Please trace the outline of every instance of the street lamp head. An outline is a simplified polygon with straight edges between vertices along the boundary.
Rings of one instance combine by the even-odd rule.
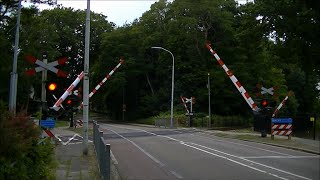
[[[150,48],[157,49],[162,49],[162,47],[152,47]]]

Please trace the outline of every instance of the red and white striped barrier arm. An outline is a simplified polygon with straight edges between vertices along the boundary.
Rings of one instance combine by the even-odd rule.
[[[54,67],[54,66],[61,65],[65,64],[66,63],[68,59],[66,57],[60,58],[58,60],[47,64],[30,55],[28,55],[24,58],[28,61],[33,64],[36,64],[40,66],[30,70],[26,71],[26,74],[29,75],[33,75],[37,72],[43,71],[45,69],[49,70],[57,74],[58,77],[67,77],[68,73],[65,72]]]
[[[54,137],[53,133],[49,130],[44,130],[48,136],[50,138]]]
[[[57,98],[53,93],[52,96],[53,96],[56,101],[57,99]],[[66,110],[65,109],[64,107],[61,103],[60,107],[61,105],[62,109]]]
[[[90,92],[89,96],[89,100],[100,88],[113,74],[124,62],[124,60],[122,59],[120,59],[120,63],[111,71],[109,73],[96,87],[91,91],[93,92]],[[80,106],[79,105],[78,109],[82,109],[83,105],[83,101]]]
[[[84,72],[82,71],[78,77],[76,79],[68,88],[64,93],[54,105],[52,108],[53,109],[57,111],[60,109],[60,106],[63,101],[72,93],[72,91],[78,84],[83,78],[84,76]]]
[[[227,67],[220,58],[215,51],[211,48],[210,44],[207,43],[206,46],[211,53],[215,58],[223,69],[224,69],[226,73],[229,77],[235,86],[236,87],[252,110],[258,112],[260,110],[255,103],[248,93],[245,89],[237,79]]]
[[[276,117],[275,116],[283,106],[287,100],[289,96],[287,95],[279,105],[274,112],[272,116],[272,117]]]
[[[180,96],[180,98],[185,108],[187,113],[189,114],[189,110],[188,109],[185,101],[185,97]]]

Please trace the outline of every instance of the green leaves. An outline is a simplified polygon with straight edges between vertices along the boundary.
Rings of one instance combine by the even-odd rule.
[[[317,60],[320,55],[318,38],[320,33],[318,6],[312,2],[286,0],[282,1],[273,0],[269,1],[261,0],[238,6],[234,0],[178,0],[172,1],[160,0],[152,5],[150,10],[146,12],[137,20],[131,24],[115,28],[115,24],[107,21],[107,17],[100,14],[91,13],[90,80],[90,87],[95,87],[102,79],[119,61],[120,57],[124,58],[125,62],[91,101],[94,109],[111,112],[116,117],[122,117],[122,103],[127,104],[127,113],[135,117],[144,117],[170,109],[171,85],[172,57],[166,51],[151,49],[152,46],[159,46],[169,50],[174,54],[175,62],[175,91],[174,106],[181,107],[179,95],[197,97],[196,111],[206,112],[208,104],[207,91],[207,72],[213,76],[211,82],[213,105],[213,114],[250,114],[251,110],[247,106],[245,101],[221,67],[204,46],[205,41],[211,41],[213,47],[226,65],[238,79],[255,101],[258,97],[253,92],[257,83],[261,83],[268,87],[275,86],[280,87],[276,101],[280,102],[291,89],[295,95],[287,108],[292,112],[313,112],[319,105],[318,97],[320,92],[314,87],[319,81],[320,66]],[[66,56],[70,59],[65,71],[71,72],[70,81],[83,70],[84,44],[85,12],[68,8],[57,8],[40,12],[36,8],[23,10],[21,41],[21,54],[28,53],[40,58],[43,50],[48,51],[51,59],[60,56]],[[11,59],[11,43],[13,39],[13,31],[8,34],[8,30],[14,28],[15,22],[12,20],[2,25],[0,49],[4,52],[2,58]],[[8,60],[6,67],[2,67],[1,72],[8,74],[10,64]],[[19,68],[21,73],[28,66],[20,61]],[[0,89],[1,99],[6,99],[7,93]],[[24,84],[30,84],[32,80],[21,78]],[[0,75],[5,80],[7,76]],[[24,94],[21,88],[19,94]]]

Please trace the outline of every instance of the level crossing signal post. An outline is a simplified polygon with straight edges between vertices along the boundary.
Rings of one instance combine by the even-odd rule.
[[[70,122],[70,127],[74,127],[75,126],[74,119],[74,113],[78,111],[78,107],[80,103],[80,101],[79,96],[76,95],[72,93],[72,94],[67,97],[64,103],[67,116]]]
[[[266,137],[267,135],[267,128],[269,123],[268,122],[269,118],[268,113],[269,109],[268,105],[269,107],[269,101],[266,99],[262,99],[260,103],[261,107],[261,110],[260,121],[262,121],[261,126],[261,137]]]
[[[267,98],[262,98],[260,102],[260,108],[261,110],[259,114],[259,121],[262,121],[262,123],[260,123],[261,129],[261,137],[266,137],[267,135],[267,131],[269,128],[272,115],[272,110],[273,110],[275,105],[275,101],[271,99]]]
[[[42,61],[31,55],[27,55],[25,56],[25,60],[32,64],[37,65],[37,67],[30,69],[26,71],[25,72],[26,75],[31,76],[35,75],[38,72],[42,72],[42,76],[41,97],[41,108],[40,110],[43,115],[43,118],[52,114],[52,110],[51,112],[48,105],[48,99],[52,99],[54,95],[59,88],[57,83],[50,81],[47,80],[47,72],[48,70],[53,72],[54,73],[59,77],[67,78],[68,73],[62,71],[54,66],[63,65],[67,62],[68,59],[66,57],[62,57],[55,61],[48,63],[48,55],[45,51],[42,55]]]
[[[186,109],[186,116],[188,116],[188,123],[187,121],[186,126],[191,127],[193,126],[193,116],[194,118],[193,106],[196,102],[196,98],[194,97],[189,98],[189,99],[185,97],[181,97],[183,96],[180,97]],[[188,110],[187,103],[190,103],[190,111]]]

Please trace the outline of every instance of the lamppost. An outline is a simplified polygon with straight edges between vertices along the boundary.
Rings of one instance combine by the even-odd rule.
[[[166,51],[171,54],[173,63],[172,68],[172,83],[171,98],[171,116],[170,127],[173,128],[173,107],[174,91],[174,56],[171,51],[168,50],[162,47],[152,47],[150,48],[156,49],[160,49]]]

